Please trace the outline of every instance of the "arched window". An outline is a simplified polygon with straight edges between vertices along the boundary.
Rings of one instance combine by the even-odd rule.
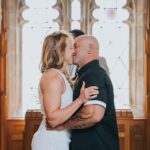
[[[8,51],[7,64],[8,72],[7,77],[9,108],[9,117],[24,117],[25,110],[32,108],[39,108],[37,88],[40,75],[39,66],[41,55],[41,50],[43,42],[45,36],[53,31],[60,29],[64,29],[69,31],[76,28],[82,30],[86,33],[95,35],[98,39],[100,44],[100,55],[106,58],[110,74],[114,87],[116,108],[125,109],[131,106],[137,117],[144,117],[144,85],[144,43],[143,39],[144,31],[144,1],[137,1],[135,4],[134,0],[73,0],[72,1],[68,0],[64,1],[60,0],[22,0],[20,1],[8,1]]]

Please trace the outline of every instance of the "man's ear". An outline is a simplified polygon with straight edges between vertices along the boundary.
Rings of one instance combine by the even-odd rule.
[[[87,46],[89,46],[88,54],[91,54],[94,47],[95,46],[91,43]]]

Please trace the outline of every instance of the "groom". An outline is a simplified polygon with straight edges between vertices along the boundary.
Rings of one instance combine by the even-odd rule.
[[[78,72],[78,78],[74,87],[73,99],[76,99],[79,95],[81,86],[83,81],[85,81],[86,87],[93,86],[99,86],[99,94],[96,99],[92,99],[79,109],[69,121],[65,123],[63,128],[72,129],[72,135],[70,147],[70,150],[119,150],[119,142],[117,126],[115,109],[114,104],[114,97],[112,84],[106,72],[99,65],[99,45],[96,37],[83,35],[76,38],[74,45],[75,52],[73,56],[73,60],[75,65],[76,65],[80,68]]]
[[[83,35],[75,38],[73,60],[75,65],[77,65],[79,69],[78,72],[78,78],[74,86],[73,99],[75,99],[79,96],[81,87],[83,81],[85,81],[86,87],[95,86],[99,87],[99,95],[95,99],[91,99],[78,110],[63,126],[64,129],[72,129],[72,134],[70,146],[70,150],[119,150],[119,142],[117,126],[115,109],[114,104],[114,97],[112,84],[110,79],[105,70],[99,66],[99,46],[98,42],[96,38],[92,36]]]

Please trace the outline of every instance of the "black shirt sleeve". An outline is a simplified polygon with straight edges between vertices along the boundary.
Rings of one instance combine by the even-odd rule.
[[[94,104],[99,105],[100,105],[105,108],[106,108],[107,102],[107,92],[106,79],[104,75],[100,75],[96,73],[92,73],[85,75],[82,79],[82,81],[85,81],[85,87],[93,86],[97,86],[99,90],[99,93],[96,98],[92,99],[85,104],[86,105]]]

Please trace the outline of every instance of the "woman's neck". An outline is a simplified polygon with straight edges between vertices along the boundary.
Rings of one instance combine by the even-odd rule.
[[[67,71],[66,70],[67,65],[65,63],[62,68],[58,69],[59,71],[63,72]]]

